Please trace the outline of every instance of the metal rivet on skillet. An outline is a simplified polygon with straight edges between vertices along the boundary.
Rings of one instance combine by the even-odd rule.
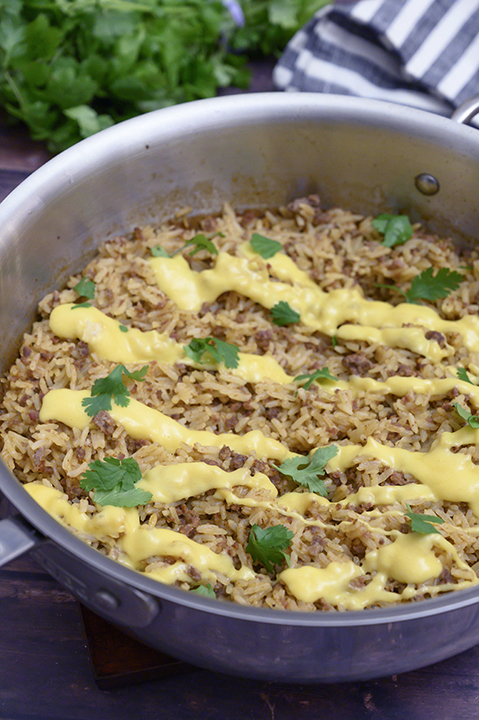
[[[437,179],[432,175],[428,173],[421,173],[415,177],[415,186],[422,194],[427,195],[434,195],[440,190],[440,185]]]
[[[119,607],[120,603],[119,599],[112,594],[108,591],[104,590],[99,590],[93,597],[93,602],[100,608],[106,611],[114,611]]]

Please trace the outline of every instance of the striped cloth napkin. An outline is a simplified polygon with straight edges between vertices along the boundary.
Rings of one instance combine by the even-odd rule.
[[[310,91],[351,95],[386,100],[448,115],[465,100],[479,93],[479,0],[360,0],[356,2],[338,3],[323,8],[293,37],[273,71],[273,79],[277,88],[288,91]]]

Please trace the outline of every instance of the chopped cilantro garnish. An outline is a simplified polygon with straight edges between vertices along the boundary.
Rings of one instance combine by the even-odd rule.
[[[298,323],[300,320],[300,314],[296,311],[285,301],[280,301],[271,308],[271,316],[273,323],[279,326],[284,326],[289,324]]]
[[[151,493],[134,486],[141,478],[141,471],[135,459],[130,457],[122,459],[112,458],[106,458],[101,461],[97,460],[89,464],[89,470],[85,471],[80,481],[80,486],[87,491],[94,491],[94,501],[101,505],[110,505],[118,507],[135,507],[149,502],[152,497]]]
[[[203,248],[212,254],[217,255],[218,251],[211,239],[217,236],[224,237],[223,233],[219,232],[207,237],[201,233],[186,241],[184,247],[191,246],[191,250],[190,255],[193,256]],[[157,245],[150,248],[151,254],[155,257],[171,258],[178,254],[184,248],[179,248],[170,255],[164,248],[159,245]]]
[[[294,381],[302,382],[303,380],[307,380],[303,385],[303,389],[308,390],[313,382],[318,381],[321,379],[326,379],[334,381],[339,379],[330,374],[328,368],[324,367],[321,369],[319,369],[310,374],[300,375],[294,378]]]
[[[237,346],[212,337],[208,337],[203,339],[197,338],[193,339],[189,344],[183,347],[186,355],[196,362],[204,364],[212,360],[219,363],[223,362],[226,368],[234,368],[238,367],[239,361],[239,350]],[[202,359],[205,352],[211,358]]]
[[[185,242],[185,246],[192,245],[195,247],[191,250],[190,255],[193,256],[203,248],[212,254],[218,255],[218,251],[212,241],[211,242],[212,238],[219,235],[223,237],[223,233],[216,233],[212,235],[208,238],[203,234],[200,233]]]
[[[378,216],[372,221],[372,225],[384,236],[382,243],[385,247],[391,247],[403,244],[412,237],[413,230],[408,217],[404,215],[392,215],[387,213],[383,213]]]
[[[216,595],[210,583],[206,585],[201,585],[189,591],[196,594],[202,596],[210,598],[216,598]]]
[[[435,533],[440,534],[438,529],[434,527],[433,523],[436,524],[443,524],[444,520],[438,517],[430,515],[420,514],[412,512],[411,508],[407,503],[408,512],[405,513],[411,522],[411,530],[418,533],[425,534]]]
[[[463,368],[462,367],[457,369],[457,378],[461,380],[469,383],[475,385],[469,377],[467,371]]]
[[[425,270],[415,277],[412,282],[410,288],[405,295],[407,302],[415,302],[419,299],[424,299],[433,301],[441,298],[445,298],[450,292],[456,290],[463,280],[463,275],[455,271],[451,271],[446,268],[440,268],[434,276],[432,267]]]
[[[336,337],[337,336],[332,336],[331,339],[332,347],[334,348],[338,345],[338,341]]]
[[[168,252],[163,248],[159,245],[157,245],[150,248],[150,251],[153,257],[164,257],[169,258],[170,256]]]
[[[278,242],[270,239],[257,233],[253,233],[250,243],[254,251],[261,255],[265,259],[271,258],[278,252],[282,250],[282,245]]]
[[[456,290],[463,280],[463,275],[455,271],[452,271],[446,268],[440,268],[435,275],[433,267],[429,267],[416,276],[412,281],[409,290],[405,291],[395,285],[391,285],[376,283],[376,287],[381,287],[401,293],[409,303],[415,303],[420,299],[433,301],[439,299],[447,297],[450,292]]]
[[[324,482],[319,476],[325,475],[325,467],[328,461],[337,454],[338,450],[337,446],[333,445],[318,448],[310,457],[301,456],[287,459],[279,466],[275,466],[279,472],[290,477],[296,482],[304,487],[306,487],[312,492],[316,492],[327,498],[327,490]]]
[[[84,277],[74,287],[73,289],[77,292],[80,297],[85,297],[93,300],[95,293],[95,282],[88,278]]]
[[[469,411],[464,408],[458,403],[454,401],[453,405],[460,416],[469,426],[475,429],[479,428],[479,416],[472,415]]]
[[[261,563],[271,574],[274,570],[274,564],[279,564],[285,560],[289,566],[289,557],[284,551],[289,545],[294,535],[295,534],[282,525],[277,525],[264,529],[264,530],[255,523],[251,529],[246,550],[251,556],[254,562]]]
[[[120,331],[124,333],[128,332],[129,328],[128,327],[121,324],[119,326]]]
[[[129,391],[123,381],[123,374],[132,380],[143,381],[149,366],[145,366],[137,371],[130,372],[124,366],[120,364],[105,378],[97,379],[93,384],[90,397],[82,399],[82,406],[85,407],[87,414],[92,417],[102,410],[107,411],[111,410],[113,400],[119,406],[126,407],[129,402]]]
[[[81,302],[83,303],[79,303],[72,305],[71,310],[73,310],[81,308],[87,308],[92,307],[92,303],[88,302]]]

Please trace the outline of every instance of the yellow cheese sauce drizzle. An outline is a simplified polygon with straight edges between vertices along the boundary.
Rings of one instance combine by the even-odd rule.
[[[123,364],[155,361],[159,363],[172,364],[179,362],[191,366],[205,369],[218,368],[217,363],[197,363],[187,356],[182,346],[164,334],[154,331],[142,331],[136,328],[130,328],[126,331],[121,330],[121,324],[94,307],[84,308],[69,304],[56,306],[51,314],[49,322],[52,330],[58,337],[81,340],[87,343],[92,351],[100,358]],[[290,382],[294,379],[288,376],[275,359],[269,355],[257,355],[246,353],[239,353],[239,363],[237,368],[227,369],[247,382],[258,383],[266,378],[282,384]],[[220,362],[219,366],[224,369],[224,364]]]
[[[478,432],[467,427],[454,433],[443,433],[428,453],[420,453],[384,446],[372,439],[364,446],[338,446],[338,455],[329,461],[329,470],[346,469],[361,457],[375,458],[390,466],[411,474],[421,482],[399,487],[361,488],[357,493],[342,500],[341,504],[367,501],[377,505],[415,498],[468,501],[473,509],[478,508],[479,486],[479,470],[466,455],[452,453],[452,448],[476,441]],[[316,579],[305,584],[306,571],[301,568],[290,568],[278,576],[297,598],[306,602],[312,587],[325,599],[332,596],[320,594],[328,587],[338,593],[344,608],[355,609],[379,601],[388,602],[399,601],[400,595],[384,590],[388,577],[410,583],[422,582],[439,576],[443,566],[433,551],[434,545],[447,543],[449,552],[460,567],[467,568],[451,545],[440,535],[410,536],[393,531],[393,548],[387,552],[382,547],[374,554],[367,554],[360,575],[375,570],[375,580],[359,591],[350,590],[346,565],[338,573],[310,567],[306,577]],[[139,485],[152,492],[154,502],[174,502],[217,487],[217,495],[230,503],[271,507],[272,500],[263,501],[252,498],[238,498],[230,489],[239,484],[265,490],[273,499],[276,492],[269,479],[259,473],[248,481],[248,473],[241,469],[233,474],[202,463],[152,468]],[[262,458],[292,455],[280,444],[256,431],[243,436],[224,436],[205,431],[193,431],[132,399],[126,408],[114,406],[110,415],[134,437],[147,437],[174,451],[183,442],[191,445],[195,442],[218,447],[225,443],[241,452],[254,446]],[[45,397],[40,416],[42,423],[55,419],[73,427],[84,428],[91,422],[80,403],[88,392],[64,389],[52,391]],[[139,525],[138,513],[131,510],[129,528],[124,528],[119,541],[123,553],[122,561],[137,569],[146,558],[162,554],[156,548],[155,532],[165,541],[166,535],[159,529],[152,529]],[[311,493],[290,493],[275,500],[279,511],[295,516],[304,512],[310,502],[329,503],[326,499]],[[184,558],[174,565],[155,571],[164,582],[186,579]],[[232,578],[224,569],[220,571],[212,563],[211,550],[208,554],[210,565],[203,559],[194,564],[199,570],[208,568],[207,577],[215,570]],[[471,570],[470,577],[464,584],[474,584],[479,581]],[[450,483],[451,472],[459,475],[458,483]],[[427,591],[433,593],[450,587],[442,585]],[[404,541],[404,537],[416,537],[413,544]],[[325,525],[321,522],[305,520],[307,524]],[[138,518],[132,526],[132,516]],[[254,435],[254,443],[248,436]]]
[[[454,322],[442,320],[433,309],[404,303],[393,308],[387,303],[366,300],[358,290],[323,291],[282,252],[269,259],[267,264],[244,244],[241,258],[220,252],[213,269],[195,273],[181,256],[150,259],[159,287],[183,310],[197,311],[205,301],[212,302],[224,291],[234,290],[269,308],[284,299],[300,313],[302,322],[325,333],[344,339],[357,339],[410,349],[438,363],[453,352],[426,338],[423,328],[460,333],[467,348],[479,351],[479,320],[470,316]],[[444,567],[434,550],[443,549],[468,577],[461,582],[432,585],[423,591],[431,594],[478,583],[478,579],[445,538],[438,534],[424,535],[378,530],[362,520],[369,528],[394,540],[367,554],[361,564],[351,562],[331,563],[325,568],[309,566],[287,568],[278,577],[295,597],[307,603],[321,599],[347,609],[358,609],[377,602],[397,602],[417,595],[416,585],[439,577]],[[55,489],[31,483],[26,489],[57,519],[83,535],[100,540],[116,538],[121,551],[120,561],[140,571],[146,560],[166,555],[177,559],[173,564],[159,568],[151,564],[151,575],[164,582],[192,582],[187,567],[192,564],[207,581],[221,575],[233,581],[255,577],[247,566],[236,570],[231,559],[170,530],[141,525],[137,510],[106,507],[91,518]],[[375,507],[415,499],[466,502],[479,515],[479,469],[467,456],[451,451],[458,446],[477,443],[477,432],[466,427],[455,433],[442,433],[428,452],[419,453],[385,446],[370,438],[365,446],[340,446],[337,456],[329,462],[329,470],[346,470],[362,457],[373,458],[394,469],[412,475],[418,482],[396,487],[364,487],[341,501],[340,505],[368,503]],[[153,501],[166,504],[214,489],[219,499],[252,507],[271,507],[308,525],[328,526],[318,520],[307,519],[303,516],[311,502],[330,504],[326,499],[313,493],[293,492],[276,499],[277,491],[267,477],[259,473],[252,477],[244,468],[231,474],[200,462],[152,468],[139,483],[153,494]],[[77,308],[67,305],[54,309],[50,321],[53,332],[62,337],[83,339],[99,357],[124,364],[154,360],[171,364],[177,361],[194,366],[181,346],[159,332],[121,331],[120,324],[94,308]],[[280,443],[255,430],[242,436],[191,430],[159,412],[131,399],[126,409],[113,405],[111,416],[132,437],[155,441],[173,453],[182,443],[220,447],[225,444],[240,453],[255,452],[259,457],[283,460],[293,455]],[[393,377],[383,382],[353,377],[347,382],[329,383],[328,389],[349,387],[352,392],[386,392],[401,396],[411,391],[439,396],[457,387],[479,401],[479,388],[452,377],[430,379]],[[40,415],[41,423],[56,420],[83,430],[91,421],[80,404],[89,392],[59,389],[45,395]],[[241,354],[237,373],[249,382],[259,382],[264,376],[283,384],[292,381],[273,358]],[[239,485],[262,491],[264,500],[253,497],[239,498],[232,490]],[[384,589],[389,578],[407,584],[400,595]],[[350,585],[368,573],[374,574],[365,587]],[[405,323],[422,326],[404,328]]]
[[[285,301],[300,314],[301,322],[328,335],[347,340],[361,340],[393,347],[406,348],[437,362],[454,353],[450,346],[441,347],[436,341],[427,339],[423,328],[443,333],[456,332],[461,335],[465,346],[472,351],[479,351],[479,317],[467,316],[455,321],[443,320],[434,309],[410,303],[402,303],[394,307],[386,302],[367,300],[359,289],[341,289],[324,292],[283,253],[278,253],[266,262],[259,256],[249,251],[246,243],[243,247],[243,257],[232,256],[224,252],[219,253],[213,268],[199,272],[192,270],[183,256],[177,255],[171,258],[155,257],[149,260],[160,289],[183,310],[198,311],[204,302],[213,302],[225,291],[235,291],[270,309],[280,301]],[[271,280],[270,272],[274,273],[279,280]]]
[[[52,331],[59,337],[69,339],[79,339],[88,344],[91,350],[97,354],[99,358],[123,364],[155,361],[163,364],[172,365],[176,362],[199,368],[224,368],[222,363],[218,365],[196,363],[184,353],[183,346],[167,336],[156,331],[142,331],[132,327],[126,333],[120,329],[121,323],[109,317],[95,307],[84,308],[69,304],[63,304],[53,309],[49,321]],[[461,380],[454,376],[435,379],[393,376],[384,381],[353,376],[347,381],[334,381],[327,379],[321,382],[321,388],[332,392],[337,389],[349,389],[353,397],[362,392],[374,392],[403,396],[410,392],[435,396],[446,394],[456,387],[479,402],[479,387]],[[239,353],[239,364],[237,368],[231,368],[227,371],[243,378],[247,382],[255,383],[267,380],[283,384],[291,383],[294,378],[287,375],[273,356]],[[454,372],[452,368],[446,371]]]

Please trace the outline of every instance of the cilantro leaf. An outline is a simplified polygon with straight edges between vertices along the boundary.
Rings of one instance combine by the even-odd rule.
[[[87,308],[92,307],[92,303],[88,302],[83,302],[81,303],[77,303],[73,305],[72,304],[71,310],[73,310],[81,308]]]
[[[95,283],[90,278],[84,277],[75,285],[73,289],[77,292],[80,297],[85,297],[93,300],[95,293]]]
[[[210,598],[216,598],[216,595],[210,583],[206,585],[201,585],[189,591],[196,594],[202,596]]]
[[[285,301],[280,301],[274,305],[270,312],[273,323],[279,326],[284,326],[290,324],[298,323],[300,320],[300,314],[296,311]]]
[[[469,377],[467,371],[463,368],[462,367],[457,369],[457,378],[461,380],[469,383],[473,385],[475,384],[472,381]]]
[[[271,574],[274,570],[274,564],[282,563],[285,560],[289,566],[289,557],[284,551],[289,545],[294,535],[295,534],[282,525],[277,525],[264,529],[264,530],[255,523],[251,529],[246,547],[246,551],[250,554],[254,562],[261,563]]]
[[[105,378],[97,379],[93,384],[91,392],[91,396],[83,399],[82,404],[89,416],[94,417],[98,412],[111,410],[113,400],[118,406],[126,407],[129,403],[129,399],[130,393],[123,381],[123,374],[132,380],[143,381],[149,366],[145,366],[137,371],[130,372],[124,366],[120,364]]]
[[[385,247],[391,247],[403,244],[412,237],[413,230],[408,217],[404,215],[392,215],[387,213],[383,213],[378,216],[372,221],[372,225],[384,236],[382,243]]]
[[[193,339],[189,344],[183,347],[186,355],[196,362],[203,364],[210,362],[212,360],[218,363],[223,362],[226,368],[234,368],[238,367],[239,361],[239,350],[237,346],[212,337],[208,337],[203,339],[197,338]],[[202,359],[205,352],[210,358]]]
[[[300,381],[307,380],[303,385],[304,390],[308,390],[312,384],[312,383],[321,379],[326,379],[334,381],[339,379],[330,374],[328,368],[324,367],[321,369],[319,369],[310,374],[299,375],[294,378],[294,381]]]
[[[217,255],[218,251],[211,239],[218,235],[224,236],[219,233],[213,235],[208,238],[204,234],[200,233],[194,237],[186,241],[185,244],[186,246],[191,245],[195,245],[194,249],[191,250],[190,255],[193,256],[202,249],[206,250],[212,254]]]
[[[325,475],[325,467],[328,461],[337,454],[338,448],[334,444],[317,449],[309,458],[301,456],[287,459],[279,466],[273,466],[281,473],[290,477],[296,482],[304,487],[306,487],[312,492],[316,492],[327,498],[327,490],[324,482],[319,476]]]
[[[412,280],[411,287],[405,294],[407,302],[415,303],[418,299],[422,299],[434,301],[438,299],[447,297],[450,292],[456,290],[463,280],[463,275],[455,271],[451,271],[446,268],[440,268],[435,275],[432,266],[423,271]]]
[[[438,529],[431,523],[438,524],[443,524],[444,520],[436,516],[421,514],[419,514],[412,512],[411,508],[407,503],[406,505],[409,511],[404,514],[411,520],[411,531],[423,534],[429,534],[434,533],[441,534]]]
[[[469,411],[464,408],[458,403],[454,401],[453,405],[460,416],[469,426],[475,429],[479,428],[479,416],[472,415]]]
[[[152,494],[134,486],[142,477],[138,464],[134,458],[128,458],[120,459],[108,457],[101,461],[97,460],[89,464],[89,468],[80,479],[80,486],[89,492],[94,490],[94,501],[101,505],[110,505],[118,507],[134,507],[150,502]]]
[[[257,233],[253,233],[250,243],[254,251],[261,255],[265,259],[271,258],[278,252],[282,250],[282,245],[278,242],[270,239]]]
[[[379,283],[375,283],[375,287],[385,288],[389,290],[395,290],[403,295],[407,302],[411,303],[415,303],[420,299],[430,300],[433,301],[438,299],[447,297],[450,292],[456,290],[462,281],[464,276],[456,271],[452,271],[446,268],[441,268],[434,276],[434,269],[431,266],[413,278],[409,290],[405,291],[395,285],[391,285]]]
[[[165,250],[159,245],[157,245],[150,248],[151,255],[154,257],[165,257],[169,258],[170,257],[169,253]]]
[[[130,329],[126,326],[121,324],[119,326],[120,331],[124,333],[127,333],[129,330]]]

